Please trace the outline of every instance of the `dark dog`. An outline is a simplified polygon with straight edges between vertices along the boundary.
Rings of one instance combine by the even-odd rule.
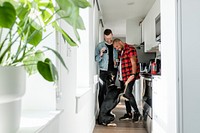
[[[123,92],[120,88],[119,90],[118,88],[114,83],[114,79],[113,81],[114,77],[111,75],[109,75],[107,81],[107,92],[104,100],[101,106],[99,113],[98,119],[98,123],[106,126],[110,126],[108,125],[112,123],[111,122],[115,119],[115,116],[110,114],[111,110],[114,109],[119,102],[120,101],[119,94]]]

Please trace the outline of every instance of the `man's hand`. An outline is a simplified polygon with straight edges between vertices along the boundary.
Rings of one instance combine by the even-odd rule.
[[[100,51],[100,56],[104,56],[103,55],[107,49],[105,48],[107,47],[103,47]]]
[[[125,94],[127,87],[127,86],[125,82],[125,86],[123,94]]]
[[[129,76],[129,77],[125,83],[125,86],[127,86],[131,80],[132,81],[135,77],[135,75],[133,75]]]

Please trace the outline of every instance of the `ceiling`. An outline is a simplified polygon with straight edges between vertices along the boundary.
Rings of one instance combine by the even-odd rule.
[[[105,29],[106,28],[111,28],[115,37],[126,37],[126,20],[129,19],[137,19],[143,20],[146,15],[152,6],[155,1],[156,0],[99,0],[99,3],[102,17]]]

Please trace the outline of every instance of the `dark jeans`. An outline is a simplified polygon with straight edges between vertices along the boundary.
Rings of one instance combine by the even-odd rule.
[[[130,82],[129,83],[126,89],[125,96],[128,100],[129,98],[129,101],[125,101],[125,104],[127,113],[131,113],[131,106],[132,106],[135,112],[139,112],[135,98],[133,94],[132,95],[133,87],[133,86],[135,82],[135,80],[134,80]],[[125,85],[123,81],[120,81],[120,87],[124,90],[125,89]]]
[[[110,71],[101,71],[100,69],[100,79],[101,81],[99,83],[99,91],[98,98],[99,104],[99,108],[101,108],[101,106],[105,98],[105,96],[107,92],[108,85],[108,81],[110,77],[109,75],[111,75],[111,74],[115,76],[114,78],[114,82],[115,82],[117,73],[117,68],[116,70]]]

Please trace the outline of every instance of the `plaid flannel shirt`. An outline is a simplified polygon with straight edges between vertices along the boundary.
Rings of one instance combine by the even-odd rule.
[[[135,79],[139,79],[139,74],[140,70],[137,56],[137,52],[135,48],[125,43],[122,55],[121,54],[122,51],[120,51],[118,55],[119,55],[119,59],[121,59],[121,64],[122,78],[125,83],[127,80],[131,75],[132,73],[133,75],[131,62],[130,60],[130,57],[135,56],[136,56],[136,62],[137,66],[136,73],[137,74],[133,80]]]

